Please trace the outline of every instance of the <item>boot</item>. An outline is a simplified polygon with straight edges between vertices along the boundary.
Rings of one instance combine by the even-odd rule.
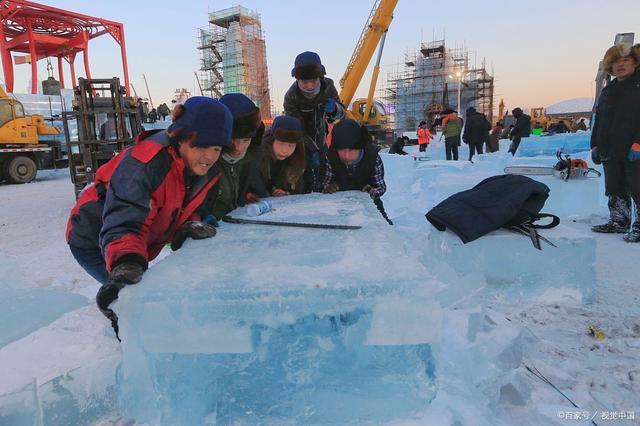
[[[629,232],[623,237],[624,241],[632,243],[636,243],[640,242],[640,206],[635,202],[635,220],[631,228],[631,231]]]
[[[610,218],[607,223],[600,225],[596,225],[591,228],[592,232],[605,233],[625,233],[629,232],[629,227],[631,220],[631,201],[629,197],[609,196],[608,206],[610,213]]]

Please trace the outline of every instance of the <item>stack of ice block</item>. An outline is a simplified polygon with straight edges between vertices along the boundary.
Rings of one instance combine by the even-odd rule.
[[[183,248],[151,268],[140,284],[123,289],[116,307],[120,317],[123,346],[123,358],[118,387],[126,413],[138,421],[155,424],[251,423],[332,424],[382,422],[414,416],[425,409],[435,394],[435,362],[431,345],[438,340],[440,311],[429,295],[437,284],[423,267],[404,253],[402,244],[364,192],[345,192],[331,195],[317,194],[273,199],[273,211],[257,218],[262,220],[361,225],[359,230],[306,229],[255,225],[222,224],[215,239],[187,242]]]

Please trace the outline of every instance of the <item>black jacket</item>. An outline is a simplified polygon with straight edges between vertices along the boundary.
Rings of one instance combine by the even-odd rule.
[[[511,131],[510,136],[512,139],[516,138],[529,137],[531,133],[531,119],[529,115],[523,113],[516,118],[516,122],[513,129]]]
[[[326,123],[324,116],[324,110],[326,99],[333,98],[338,102],[337,106],[338,110],[336,115],[340,117],[343,113],[342,106],[339,102],[339,97],[338,93],[333,82],[330,78],[324,77],[321,81],[321,86],[319,94],[313,99],[309,99],[304,96],[298,87],[297,82],[293,83],[285,94],[283,107],[286,115],[294,116],[301,119],[305,133],[310,139],[305,141],[306,154],[309,156],[315,152],[321,151],[324,152],[327,130]]]
[[[621,82],[615,79],[602,90],[596,109],[595,124],[592,129],[591,142],[591,147],[598,147],[598,154],[603,159],[621,160],[626,158],[632,144],[640,141],[640,70],[636,70],[633,75]]]
[[[399,138],[394,141],[389,150],[389,154],[392,154],[407,155],[407,154],[404,150],[405,143],[403,139]]]
[[[457,193],[443,201],[428,212],[425,216],[438,230],[443,231],[447,228],[459,236],[464,243],[470,242],[490,232],[506,225],[515,225],[531,218],[540,211],[548,197],[549,189],[545,184],[521,175],[499,175],[485,179],[470,190]]]
[[[336,149],[331,149],[328,151],[327,158],[331,166],[334,181],[338,184],[340,190],[344,191],[351,190],[362,190],[362,188],[369,184],[371,177],[374,173],[374,169],[379,149],[373,145],[367,145],[364,149],[364,155],[361,161],[353,168],[347,168],[339,158]]]
[[[489,131],[492,127],[484,114],[478,112],[474,112],[467,117],[463,135],[463,142],[477,145],[489,140]]]

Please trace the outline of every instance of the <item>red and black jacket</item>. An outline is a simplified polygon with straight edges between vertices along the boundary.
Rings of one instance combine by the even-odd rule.
[[[102,250],[108,271],[123,260],[132,258],[145,265],[157,256],[164,245],[172,239],[177,229],[189,220],[200,220],[197,210],[205,198],[207,193],[218,181],[220,172],[215,164],[205,177],[190,177],[181,158],[170,142],[166,131],[143,131],[137,136],[135,144],[122,152],[98,169],[94,182],[83,190],[71,212],[67,226],[66,234],[68,244],[80,248]]]

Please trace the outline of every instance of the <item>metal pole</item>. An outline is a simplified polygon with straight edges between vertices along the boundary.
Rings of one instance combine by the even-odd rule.
[[[201,84],[199,80],[198,74],[195,70],[194,73],[199,89],[201,96],[204,96]]]
[[[458,113],[461,117],[462,116],[461,107],[461,77],[462,79],[461,75],[459,78],[458,85],[457,101],[458,109]]]
[[[146,76],[143,73],[142,75],[144,80],[148,95],[151,108],[154,108],[150,93],[147,82]]]
[[[375,88],[379,72],[379,67],[386,37],[387,33],[388,32],[384,32],[380,41],[379,49],[370,84],[367,100],[363,117],[363,124],[369,123],[370,114],[374,101],[373,102]]]

